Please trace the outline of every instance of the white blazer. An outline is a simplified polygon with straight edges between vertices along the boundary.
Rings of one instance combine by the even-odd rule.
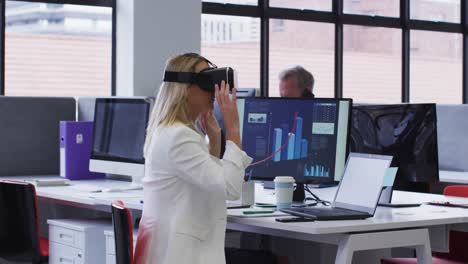
[[[223,161],[210,155],[208,147],[202,135],[182,124],[177,124],[172,126],[158,128],[154,133],[148,157],[145,166],[145,176],[143,180],[144,192],[144,203],[142,217],[140,224],[135,256],[135,264],[147,263],[156,264],[225,264],[224,246],[226,223],[226,199],[235,200],[239,198],[245,169],[252,160],[231,141],[227,141]]]

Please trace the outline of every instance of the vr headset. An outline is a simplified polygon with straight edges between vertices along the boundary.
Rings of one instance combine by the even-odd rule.
[[[231,91],[233,87],[237,87],[237,74],[235,70],[230,67],[219,68],[214,64],[207,59],[195,53],[189,53],[184,55],[192,56],[202,59],[208,63],[209,67],[203,70],[198,73],[190,72],[183,72],[165,71],[163,81],[166,82],[173,82],[195,84],[199,86],[203,90],[214,93],[215,85],[217,83],[220,87],[223,80],[229,85]]]

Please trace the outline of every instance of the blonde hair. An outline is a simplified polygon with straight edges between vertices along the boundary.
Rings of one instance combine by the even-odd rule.
[[[157,98],[152,111],[146,132],[146,135],[144,147],[144,154],[145,158],[148,157],[154,131],[161,126],[169,126],[177,123],[181,123],[195,130],[195,125],[193,120],[191,120],[187,99],[187,90],[190,84],[185,83],[167,82],[163,82],[160,86]],[[193,53],[189,53],[187,54],[179,55],[169,59],[166,64],[165,71],[185,72],[194,72],[196,65],[206,60],[202,57]]]

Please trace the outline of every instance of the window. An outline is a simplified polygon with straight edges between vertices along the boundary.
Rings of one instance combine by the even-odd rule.
[[[422,102],[427,103],[462,103],[462,34],[432,32],[424,31],[411,31],[411,47],[412,49],[410,61],[410,101],[416,103]]]
[[[270,6],[273,7],[291,8],[296,9],[306,9],[320,11],[331,11],[332,9],[332,1],[330,0],[296,0],[292,1],[290,0],[270,0]]]
[[[207,23],[216,26],[219,30],[214,32],[202,30],[201,54],[220,67],[227,66],[233,67],[238,73],[238,88],[255,88],[259,89],[260,85],[260,37],[259,33],[260,22],[258,18],[212,15],[202,14],[202,24]],[[219,26],[228,24],[229,26]],[[220,37],[222,36],[230,36],[228,37]]]
[[[270,63],[269,70],[270,74],[269,81],[269,96],[274,97],[279,97],[279,73],[283,70],[298,65],[302,66],[313,74],[315,81],[313,92],[318,97],[334,97],[334,24],[298,21],[284,20],[284,32],[275,32],[275,30],[270,30]],[[276,20],[272,20],[270,26],[274,25]]]
[[[374,16],[380,16],[399,17],[400,10],[399,9],[399,0],[380,0],[376,1],[372,0],[365,0],[361,1],[351,0],[344,0],[343,5],[344,13],[365,15]]]
[[[275,20],[271,20],[272,28],[272,32],[283,32],[285,29],[285,21],[282,19],[273,19]]]
[[[463,94],[468,94],[468,76],[463,76],[463,40],[468,32],[461,22],[468,19],[462,16],[468,13],[468,5],[461,5],[461,0],[413,0],[409,1],[391,0],[269,0],[269,7],[260,6],[253,0],[243,4],[237,0],[242,7],[230,5],[222,6],[207,2],[202,3],[205,15],[217,15],[242,18],[254,16],[257,24],[270,27],[255,27],[256,33],[261,39],[260,51],[255,53],[261,61],[257,64],[260,69],[261,92],[270,96],[279,96],[279,84],[278,75],[281,70],[297,65],[301,65],[310,70],[316,79],[315,94],[321,97],[331,97],[336,96],[354,98],[356,102],[374,103],[425,102],[461,102],[468,103],[468,98],[462,98]],[[252,32],[248,24],[242,23],[240,31]],[[212,37],[204,37],[205,44],[210,43]],[[401,17],[400,14],[409,14],[409,21]],[[232,1],[217,0],[213,2],[232,3]],[[441,95],[442,87],[448,92]],[[343,15],[338,9],[343,7]],[[429,78],[433,79],[431,83],[427,83]]]
[[[345,98],[353,98],[355,103],[380,103],[384,102],[389,103],[396,103],[401,102],[401,31],[397,29],[345,25],[344,30],[344,52],[343,61],[344,75],[343,94]]]
[[[460,12],[461,14],[460,5],[460,0],[410,0],[410,6],[411,18],[419,20],[427,20],[441,22],[445,22],[460,23]]]
[[[12,1],[6,0],[5,13],[6,24],[5,31],[5,95],[30,96],[102,96],[111,95],[112,85],[112,7],[74,5],[21,1]]]

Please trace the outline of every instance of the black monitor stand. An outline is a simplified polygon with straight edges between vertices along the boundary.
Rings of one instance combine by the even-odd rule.
[[[296,186],[296,188],[293,193],[293,202],[296,203],[303,203],[305,200],[305,193],[304,184],[300,183],[297,183]]]
[[[302,207],[307,206],[306,201],[305,189],[305,185],[302,183],[297,183],[295,189],[293,193],[293,207]],[[264,188],[267,189],[274,189],[274,184],[273,182],[265,181],[264,184]],[[316,196],[316,195],[310,194],[313,196],[320,202],[325,202],[321,200]]]
[[[293,193],[293,202],[296,203],[303,203],[305,200],[305,191],[304,184],[300,183],[298,183],[297,182],[296,187]],[[264,188],[267,189],[274,189],[274,182],[269,181],[265,181],[264,184]]]
[[[391,203],[393,191],[393,187],[383,187],[378,206],[387,207],[397,208],[410,207],[417,207],[421,205],[422,204],[414,203],[402,203],[404,204]]]

